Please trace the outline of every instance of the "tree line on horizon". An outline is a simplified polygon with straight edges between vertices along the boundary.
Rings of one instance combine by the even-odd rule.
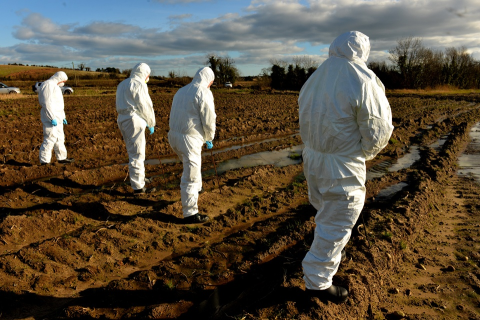
[[[419,38],[408,37],[398,40],[396,47],[389,50],[389,59],[391,63],[384,62],[371,62],[367,65],[380,79],[387,89],[422,89],[446,86],[462,89],[480,89],[480,61],[474,59],[468,52],[466,47],[455,48],[450,46],[443,51],[425,47]],[[280,90],[293,90],[298,91],[318,67],[313,58],[306,56],[302,57],[294,57],[292,64],[281,60],[271,61],[271,67],[263,70],[259,78],[265,82],[269,82],[270,88]]]

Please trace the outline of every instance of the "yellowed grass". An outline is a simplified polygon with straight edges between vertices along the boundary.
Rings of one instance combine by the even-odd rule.
[[[9,100],[22,99],[28,97],[32,97],[32,95],[25,95],[21,93],[19,94],[0,94],[0,100]]]
[[[31,70],[32,67],[23,66],[9,65],[0,65],[0,77],[3,77],[8,76],[11,74],[12,74],[28,70]]]
[[[257,84],[257,81],[236,81],[235,84],[236,86],[240,85],[244,87],[250,87]]]
[[[83,71],[61,68],[51,68],[47,67],[27,66],[5,65],[0,65],[0,78],[5,78],[10,77],[10,80],[22,79],[27,79],[29,78],[35,81],[42,81],[46,80],[50,77],[56,72],[61,70],[66,72],[70,80],[76,77],[88,76],[93,75],[97,76],[100,74],[105,74],[105,78],[109,76],[109,73],[101,73],[93,71]]]
[[[480,89],[459,89],[455,87],[445,85],[440,87],[421,89],[400,89],[386,90],[390,93],[405,94],[415,94],[436,95],[459,94],[461,95],[470,94],[480,94]]]

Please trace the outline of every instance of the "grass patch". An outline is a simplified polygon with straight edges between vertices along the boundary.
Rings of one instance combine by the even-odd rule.
[[[459,89],[455,87],[445,85],[434,88],[418,89],[401,89],[387,90],[387,96],[388,93],[399,94],[412,94],[432,96],[437,95],[446,95],[457,94],[461,95],[472,94],[480,94],[480,89]]]
[[[185,230],[186,228],[187,232],[194,233],[199,230],[199,227],[197,226],[185,226]]]
[[[382,234],[382,238],[383,238],[390,241],[392,240],[393,235],[392,233],[388,231],[384,231]]]
[[[164,282],[165,289],[166,287],[168,290],[172,290],[175,289],[176,286],[175,285],[172,280],[168,280]]]
[[[392,137],[391,139],[390,137],[390,143],[393,144],[398,144],[398,140],[396,140],[396,139]]]
[[[301,158],[303,156],[297,153],[293,153],[291,154],[287,157],[293,160],[297,160]]]

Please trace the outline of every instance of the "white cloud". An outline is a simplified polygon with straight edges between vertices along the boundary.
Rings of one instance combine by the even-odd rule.
[[[76,28],[71,32],[79,34],[103,35],[118,36],[124,34],[132,34],[143,31],[137,26],[130,25],[126,24],[107,22],[95,22],[83,27]]]
[[[188,19],[192,17],[192,14],[184,14],[180,15],[173,15],[169,16],[169,20],[183,20]]]
[[[163,71],[166,63],[177,65],[189,65],[210,52],[235,52],[237,65],[248,64],[268,65],[269,58],[288,57],[293,55],[318,54],[320,60],[325,58],[326,52],[318,47],[317,52],[307,51],[301,44],[309,43],[313,46],[328,46],[334,38],[345,31],[358,30],[368,35],[372,44],[370,60],[388,59],[388,50],[396,45],[397,40],[409,36],[422,38],[425,46],[436,48],[467,46],[477,58],[480,54],[480,24],[477,20],[480,10],[476,0],[369,0],[321,0],[291,1],[252,1],[242,14],[231,13],[212,19],[189,21],[193,14],[170,15],[171,30],[149,29],[120,22],[98,21],[80,26],[76,24],[62,25],[37,13],[31,13],[24,18],[20,26],[16,26],[14,35],[22,43],[5,49],[0,47],[0,53],[5,52],[14,59],[28,63],[54,63],[60,61],[90,61],[93,65],[121,60],[111,60],[117,57],[123,61],[137,61],[141,56],[156,62]],[[206,2],[190,0],[181,1],[155,0],[162,3],[177,3]]]

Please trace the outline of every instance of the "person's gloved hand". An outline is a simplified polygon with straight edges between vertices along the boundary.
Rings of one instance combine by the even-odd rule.
[[[66,118],[64,120],[63,118],[63,123],[64,125],[68,125]]]
[[[53,126],[57,126],[57,122],[56,119],[52,119],[51,123]]]
[[[212,149],[213,148],[213,144],[212,141],[206,141],[207,149]]]
[[[154,127],[152,126],[153,127],[148,127],[149,131],[150,131],[150,135],[154,133]]]

